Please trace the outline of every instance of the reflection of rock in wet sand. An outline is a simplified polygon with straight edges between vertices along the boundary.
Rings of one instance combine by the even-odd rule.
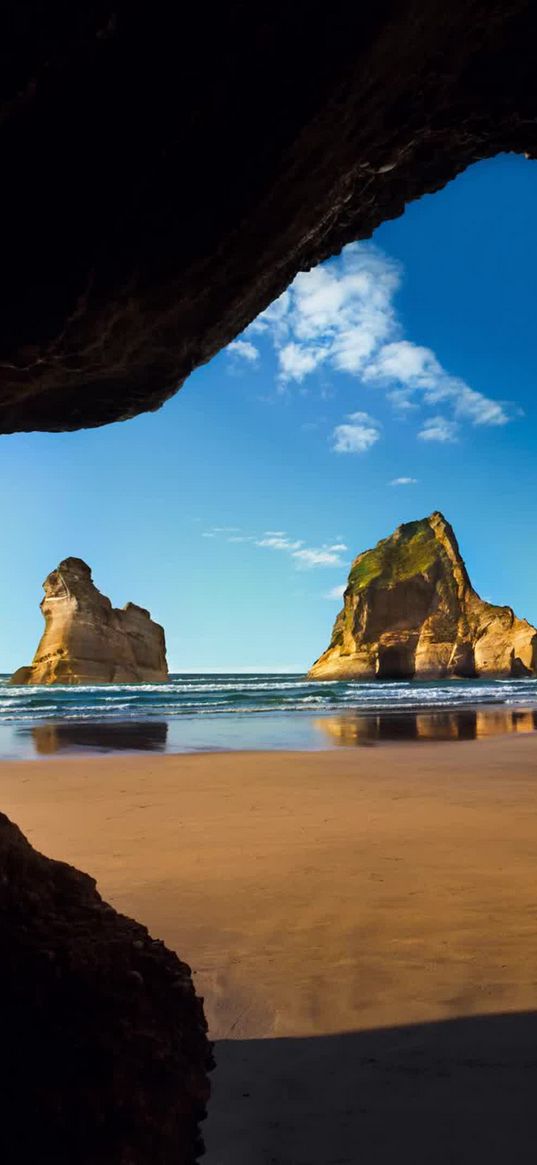
[[[476,713],[472,710],[416,714],[416,739],[431,740],[462,740],[475,739],[477,734],[476,727]]]
[[[32,728],[32,739],[37,752],[41,754],[49,754],[64,750],[80,748],[107,751],[128,750],[147,751],[164,751],[166,744],[168,727],[166,722],[154,721],[141,722],[102,723],[92,722],[82,722],[37,725]]]
[[[528,733],[537,730],[537,712],[525,710],[503,710],[488,711],[480,711],[476,712],[477,728],[477,736],[481,737],[506,733]]]
[[[348,713],[329,717],[319,717],[314,725],[340,746],[347,747],[385,740],[468,740],[501,734],[533,732],[537,730],[537,712],[528,710],[498,709],[465,709],[434,712],[377,713],[368,715]]]

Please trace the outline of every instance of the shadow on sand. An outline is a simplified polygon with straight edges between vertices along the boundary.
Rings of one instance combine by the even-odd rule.
[[[215,1048],[217,1067],[213,1077],[213,1092],[204,1134],[207,1147],[206,1165],[490,1165],[533,1163],[537,1160],[537,1013],[512,1013],[321,1037],[219,1041]]]

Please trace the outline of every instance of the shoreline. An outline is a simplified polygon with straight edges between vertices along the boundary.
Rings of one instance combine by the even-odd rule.
[[[0,722],[0,763],[66,757],[71,760],[93,755],[217,755],[221,753],[306,752],[329,751],[334,749],[418,742],[464,741],[486,739],[493,735],[532,734],[537,732],[537,703],[508,704],[496,698],[480,703],[448,704],[357,708],[288,709],[253,711],[242,710],[184,714],[173,716],[141,714],[122,717],[116,715],[15,720]]]

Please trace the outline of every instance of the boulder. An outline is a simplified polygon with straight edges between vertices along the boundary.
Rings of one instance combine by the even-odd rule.
[[[0,813],[0,986],[3,1065],[0,1134],[0,1156],[5,1165],[27,1162],[51,1162],[72,1165],[194,1165],[203,1149],[199,1128],[209,1094],[208,1071],[213,1065],[201,1000],[196,996],[189,967],[139,924],[119,914],[101,899],[90,876],[36,852],[13,823]]]

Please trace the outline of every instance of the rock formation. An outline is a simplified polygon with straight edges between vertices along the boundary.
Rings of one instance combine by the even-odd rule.
[[[310,669],[309,676],[314,679],[386,679],[494,676],[499,677],[520,677],[537,673],[537,629],[515,616],[511,608],[493,605],[481,599],[473,589],[452,528],[438,511],[424,519],[402,525],[373,549],[363,552],[353,561],[344,597],[344,607],[336,619],[329,647]]]
[[[36,852],[7,817],[0,813],[0,992],[2,1019],[2,1082],[0,1152],[4,1165],[26,1162],[56,1162],[60,1165],[149,1165],[194,1165],[203,1148],[199,1130],[209,1092],[207,1072],[213,1066],[201,1001],[195,994],[189,967],[137,923],[117,913],[100,898],[92,878],[61,862],[51,860]]]
[[[19,668],[11,678],[11,684],[85,684],[162,682],[168,679],[164,631],[160,625],[152,621],[148,610],[128,602],[123,609],[113,608],[109,599],[101,594],[93,583],[90,568],[80,559],[71,557],[62,561],[43,583],[45,594],[40,606],[46,622],[46,626],[31,666]]]
[[[367,5],[338,0],[323,5],[301,0],[246,5],[239,0],[212,6],[154,1],[149,5],[116,0],[50,5],[31,0],[5,0],[4,9],[0,142],[2,161],[3,227],[1,277],[4,289],[0,328],[0,431],[74,429],[123,419],[157,407],[174,393],[193,368],[207,361],[286,287],[298,270],[310,267],[402,212],[407,201],[439,189],[472,162],[507,150],[537,155],[537,109],[534,50],[537,14],[531,0],[383,0]]]

